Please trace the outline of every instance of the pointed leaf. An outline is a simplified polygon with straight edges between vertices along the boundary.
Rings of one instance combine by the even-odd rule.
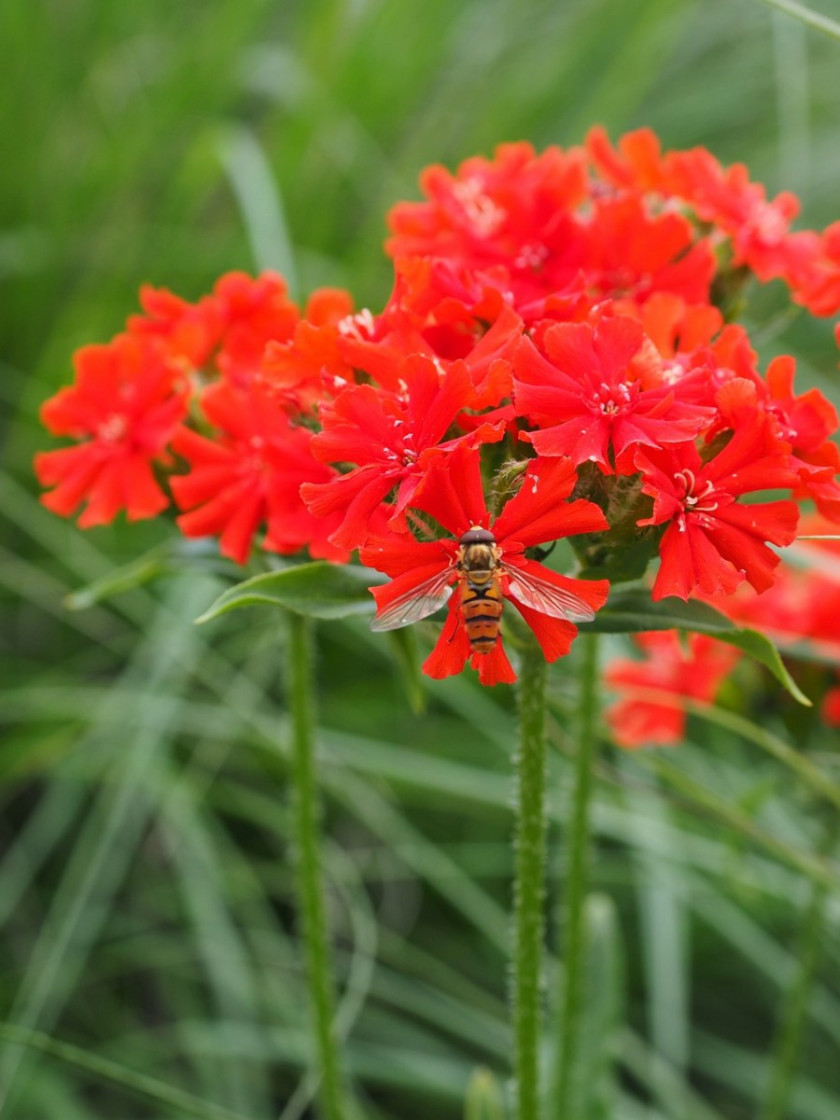
[[[721,630],[732,630],[736,627],[727,617],[706,604],[698,601],[684,601],[674,596],[653,602],[649,590],[638,588],[612,592],[607,603],[591,622],[580,624],[579,630],[606,633],[631,633],[657,630],[682,629],[717,635]]]
[[[384,582],[385,578],[368,569],[352,565],[338,565],[317,561],[259,575],[234,586],[223,593],[209,609],[197,619],[196,623],[204,623],[240,607],[266,605],[282,608],[301,615],[323,619],[337,619],[359,614],[374,613],[375,603],[368,589],[372,583]]]
[[[732,630],[714,635],[721,640],[727,642],[751,656],[765,666],[797,701],[804,706],[811,707],[813,703],[801,690],[791,676],[783,662],[778,649],[767,637],[758,631],[746,628],[736,628]]]

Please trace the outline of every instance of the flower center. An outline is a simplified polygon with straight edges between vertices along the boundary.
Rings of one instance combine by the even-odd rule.
[[[661,369],[663,380],[670,385],[675,384],[682,380],[686,372],[685,368],[681,361],[676,357],[672,359],[663,361]]]
[[[410,431],[406,431],[402,437],[403,449],[403,460],[406,465],[410,465],[417,461],[418,453],[416,447],[415,434]],[[402,427],[402,421],[396,422]]]
[[[118,442],[124,438],[128,431],[128,422],[125,416],[119,413],[113,413],[97,427],[97,437],[104,442],[109,443],[114,443]]]
[[[750,223],[759,242],[764,245],[770,247],[778,245],[783,239],[787,232],[788,222],[784,215],[774,206],[765,204],[757,213]]]
[[[603,382],[592,395],[590,403],[594,411],[599,411],[606,416],[614,416],[626,410],[631,400],[631,387],[624,382],[617,385],[611,385]]]
[[[533,271],[538,271],[543,267],[549,255],[549,251],[547,247],[538,243],[526,243],[521,249],[514,261],[515,267],[522,269],[529,269]]]
[[[254,434],[245,440],[242,447],[243,453],[239,461],[238,469],[241,476],[252,479],[256,476],[265,476],[270,469],[267,454],[273,442],[260,435]]]
[[[776,422],[778,435],[783,439],[795,445],[799,439],[799,432],[791,423],[789,418],[783,405],[771,402],[767,407],[768,412],[772,414]]]
[[[375,322],[371,311],[365,308],[354,314],[347,315],[337,323],[337,332],[344,337],[353,338],[360,341],[365,341],[371,339],[375,331]]]
[[[714,512],[719,506],[719,501],[713,498],[715,491],[713,484],[709,479],[699,485],[693,471],[685,469],[675,474],[675,480],[683,484],[685,492],[683,500],[684,504],[684,510],[677,519],[681,531],[685,531],[685,514],[690,513],[705,514]]]
[[[410,466],[416,462],[419,453],[416,447],[415,433],[406,429],[406,421],[396,417],[392,422],[392,430],[393,436],[390,446],[384,447],[384,458],[396,465]]]
[[[497,205],[484,191],[482,182],[477,178],[472,178],[453,184],[453,194],[461,206],[466,217],[478,236],[489,237],[497,231],[504,221],[506,216],[505,210]]]

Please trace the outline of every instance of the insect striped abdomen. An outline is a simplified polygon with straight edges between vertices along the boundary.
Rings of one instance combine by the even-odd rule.
[[[498,582],[491,571],[487,573],[487,579],[484,583],[476,581],[471,577],[478,573],[471,572],[464,582],[460,607],[462,619],[467,633],[472,651],[479,654],[490,653],[499,638],[503,602]]]

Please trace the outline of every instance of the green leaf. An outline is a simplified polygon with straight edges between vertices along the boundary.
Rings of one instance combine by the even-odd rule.
[[[373,613],[375,604],[369,590],[371,583],[384,582],[385,577],[368,569],[352,565],[338,565],[317,561],[259,575],[234,586],[222,594],[209,609],[196,619],[196,623],[204,623],[241,607],[264,605],[279,607],[301,615],[323,619],[336,619],[358,614]]]
[[[612,592],[606,605],[598,613],[592,622],[580,624],[580,630],[607,633],[631,633],[657,630],[680,629],[715,634],[724,629],[732,630],[735,626],[730,620],[707,604],[695,601],[686,601],[673,597],[655,601],[651,599],[649,590],[638,588]]]
[[[776,646],[764,635],[757,631],[746,628],[734,628],[730,631],[714,635],[721,640],[727,642],[751,656],[765,666],[799,703],[807,707],[812,707],[812,702],[800,689],[789,673]]]
[[[811,702],[794,681],[783,662],[778,649],[765,635],[755,630],[737,627],[731,620],[705,603],[683,600],[672,597],[653,602],[648,591],[640,589],[628,589],[611,594],[609,601],[592,622],[579,625],[581,630],[605,633],[630,633],[659,630],[678,629],[708,634],[745,652],[764,665],[783,686],[799,703],[811,707]]]

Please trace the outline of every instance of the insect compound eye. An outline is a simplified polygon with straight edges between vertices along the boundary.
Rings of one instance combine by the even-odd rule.
[[[495,544],[495,536],[490,530],[479,527],[473,527],[461,536],[460,543],[461,547],[474,544],[484,544],[491,545]]]

